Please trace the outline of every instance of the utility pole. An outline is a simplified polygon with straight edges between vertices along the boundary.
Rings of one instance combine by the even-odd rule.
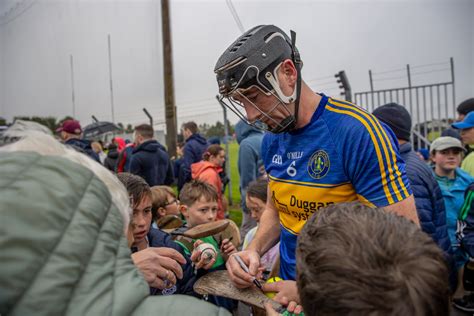
[[[176,156],[177,126],[176,111],[174,95],[173,69],[172,56],[172,46],[170,25],[169,2],[168,0],[161,0],[162,26],[163,50],[163,65],[164,73],[165,95],[165,109],[166,131],[166,141],[168,152],[171,157]]]
[[[114,101],[113,88],[112,73],[112,69],[111,50],[111,43],[110,34],[108,34],[108,50],[109,70],[109,79],[110,87],[111,107],[111,112],[112,122],[115,123],[114,108]]]
[[[74,77],[73,56],[71,53],[70,58],[71,77],[72,95],[72,114],[73,118],[76,118],[75,105],[75,94]]]

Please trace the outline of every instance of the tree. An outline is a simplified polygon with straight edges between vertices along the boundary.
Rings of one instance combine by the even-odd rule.
[[[120,132],[123,133],[125,129],[124,125],[122,124],[124,123],[118,122],[117,125],[120,129]]]
[[[134,129],[132,125],[133,124],[127,124],[127,126],[125,132],[128,133],[133,133]]]
[[[225,127],[223,123],[217,120],[216,124],[208,127],[207,130],[206,134],[205,134],[207,138],[213,137],[217,137],[222,138],[225,136]],[[228,121],[227,121],[229,128],[229,136],[232,136],[234,132],[234,126]]]

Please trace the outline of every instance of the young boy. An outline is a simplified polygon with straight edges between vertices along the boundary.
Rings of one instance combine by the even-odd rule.
[[[179,205],[179,201],[176,195],[171,187],[167,186],[151,186],[152,202],[152,227],[157,228],[163,228],[162,226],[158,227],[157,222],[162,217],[169,215],[174,215],[180,217]]]
[[[161,277],[159,288],[150,287],[150,294],[155,295],[186,294],[196,296],[193,290],[193,286],[196,279],[191,261],[185,254],[180,246],[173,241],[169,235],[159,229],[151,228],[152,212],[152,207],[151,192],[150,188],[143,178],[129,173],[120,173],[117,176],[129,193],[131,206],[133,210],[133,215],[131,219],[129,234],[132,252],[135,253],[150,247],[163,247],[175,249],[184,256],[185,260],[182,262],[171,262],[172,258],[159,258],[163,260],[159,263],[165,268],[165,272]],[[170,267],[176,267],[176,263],[181,264],[182,274],[182,279],[177,278],[177,270]]]
[[[214,187],[204,182],[196,180],[192,180],[184,185],[179,195],[180,201],[180,210],[186,221],[185,225],[174,232],[177,233],[183,232],[193,227],[204,224],[216,221],[218,207],[217,203],[218,199],[218,195]],[[223,239],[220,246],[218,242],[213,236],[209,236],[192,241],[192,246],[182,238],[176,238],[177,242],[184,248],[186,253],[192,254],[192,258],[198,268],[210,269],[215,270],[225,269],[225,262],[232,253],[236,252],[236,248],[229,239]],[[217,256],[209,262],[205,262],[204,258],[200,258],[200,252],[195,250],[200,243],[207,243],[213,246]]]
[[[193,227],[203,224],[214,222],[216,219],[218,207],[218,195],[214,187],[202,181],[192,180],[184,185],[180,192],[180,210],[187,223],[184,226],[175,230],[175,233],[183,232]],[[176,242],[182,246],[186,254],[191,255],[191,260],[194,262],[196,269],[202,268],[210,271],[221,270],[225,270],[225,263],[231,254],[235,253],[236,249],[232,242],[228,239],[222,240],[221,244],[212,236],[196,239],[198,240],[189,240],[185,237],[177,236]],[[230,299],[210,295],[208,301],[218,306],[224,307],[230,311],[236,309],[236,302]],[[208,261],[198,248],[203,243],[211,246],[215,255]]]

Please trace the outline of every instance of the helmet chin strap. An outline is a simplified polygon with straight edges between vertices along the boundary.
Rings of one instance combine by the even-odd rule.
[[[281,90],[278,80],[277,71],[281,65],[275,68],[273,76],[270,71],[265,74],[267,79],[273,87],[276,93],[284,103],[288,104],[294,101],[295,108],[294,115],[290,115],[281,121],[279,125],[271,130],[272,133],[280,133],[290,131],[295,128],[297,124],[299,109],[299,105],[301,93],[301,70],[302,62],[299,53],[296,48],[295,44],[296,38],[296,33],[291,30],[292,60],[296,69],[297,73],[297,77],[296,86],[291,96],[285,96]]]
[[[299,105],[301,93],[301,71],[302,61],[301,61],[299,53],[295,46],[296,38],[296,33],[293,31],[291,31],[292,53],[292,58],[296,68],[297,74],[296,88],[295,111],[295,115],[294,113],[295,118],[293,127],[297,125],[298,116],[299,110]]]

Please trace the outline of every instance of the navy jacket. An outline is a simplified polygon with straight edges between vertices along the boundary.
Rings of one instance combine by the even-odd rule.
[[[173,169],[168,154],[163,146],[155,140],[149,140],[144,142],[134,149],[133,152],[130,163],[130,173],[141,176],[150,186],[161,185],[169,185],[173,183]]]
[[[198,162],[202,160],[203,153],[207,150],[208,144],[207,140],[202,136],[197,133],[192,135],[187,139],[183,149],[183,155],[179,167],[178,186],[178,190],[181,190],[185,183],[192,179],[191,174],[191,164]]]
[[[261,148],[262,140],[264,135],[263,132],[253,127],[242,121],[239,121],[235,127],[235,131],[239,148],[238,168],[240,179],[241,207],[247,212],[245,202],[246,191],[249,183],[255,180],[260,176],[259,171],[259,167],[263,165],[263,162],[261,158]]]
[[[431,236],[433,239],[445,253],[450,253],[451,244],[448,236],[446,222],[446,215],[445,206],[441,190],[430,168],[422,161],[418,157],[413,150],[410,143],[405,143],[400,146],[400,153],[402,158],[406,163],[406,173],[409,179],[415,200],[416,207],[422,230]]]
[[[73,139],[68,139],[65,143],[65,144],[70,146],[77,150],[78,151],[84,153],[96,161],[100,163],[100,159],[98,154],[97,153],[93,151],[90,141],[82,139],[72,138]]]
[[[193,290],[193,286],[197,278],[196,277],[192,264],[189,257],[185,254],[183,248],[173,241],[170,235],[158,229],[151,227],[149,232],[147,236],[150,247],[166,247],[174,249],[181,253],[186,260],[186,264],[182,265],[183,273],[183,277],[180,281],[178,278],[176,285],[169,289],[165,289],[161,291],[158,289],[151,288],[151,294],[160,294],[164,295],[179,294],[183,294],[197,296],[197,295]]]

